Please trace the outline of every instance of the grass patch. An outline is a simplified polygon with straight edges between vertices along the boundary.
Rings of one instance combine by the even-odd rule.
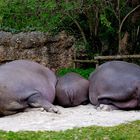
[[[140,140],[140,121],[136,121],[134,122],[113,127],[101,127],[95,126],[83,128],[77,128],[70,130],[63,131],[57,132],[49,131],[45,131],[31,132],[33,131],[25,132],[8,132],[0,131],[0,140]]]
[[[57,75],[61,76],[65,75],[65,74],[70,72],[74,72],[79,74],[87,79],[88,79],[88,78],[90,74],[91,73],[96,69],[92,68],[86,69],[82,69],[76,68],[78,69],[70,68],[67,69],[65,68],[58,70]]]

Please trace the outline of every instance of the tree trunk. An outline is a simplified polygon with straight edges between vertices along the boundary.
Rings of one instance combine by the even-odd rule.
[[[127,47],[129,37],[129,33],[127,32],[125,32],[124,37],[123,36],[122,40],[119,41],[120,45],[119,43],[120,50],[119,48],[119,54],[124,55],[128,54]]]

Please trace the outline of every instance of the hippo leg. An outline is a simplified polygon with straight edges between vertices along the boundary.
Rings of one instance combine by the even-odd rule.
[[[139,87],[140,83],[139,81],[134,81],[132,86],[126,89],[121,93],[120,93],[113,95],[112,93],[108,94],[105,94],[98,97],[98,101],[100,105],[101,104],[111,105],[119,109],[130,110],[130,109],[134,109],[134,108],[136,109],[140,107],[139,103],[140,101],[140,92]]]
[[[3,116],[5,116],[15,114],[22,111],[29,106],[25,103],[25,104],[22,102],[11,100],[13,101],[9,100],[6,100],[7,104],[6,102],[5,109],[2,110],[2,112],[0,112],[0,117]]]
[[[27,101],[28,102],[28,106],[29,105],[32,107],[42,107],[48,112],[60,113],[59,112],[59,110],[51,103],[43,97],[38,93],[35,93],[29,97]]]
[[[9,111],[5,110],[1,115],[0,113],[0,117],[7,116],[8,115],[12,115],[17,113],[17,111],[11,111],[7,110]]]

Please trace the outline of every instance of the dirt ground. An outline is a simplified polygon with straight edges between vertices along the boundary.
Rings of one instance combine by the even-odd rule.
[[[95,109],[93,105],[89,104],[84,106],[82,105],[75,107],[69,108],[65,108],[58,106],[57,106],[61,112],[61,114],[49,113],[45,111],[41,111],[41,109],[32,109],[26,112],[19,113],[14,115],[3,117],[0,118],[0,130],[13,131],[21,131],[30,130],[34,131],[41,130],[52,130],[56,131],[70,129],[78,127],[82,127],[95,125],[102,126],[114,126],[123,123],[125,123],[136,120],[140,120],[140,111],[122,111],[118,110],[112,111],[99,111]]]

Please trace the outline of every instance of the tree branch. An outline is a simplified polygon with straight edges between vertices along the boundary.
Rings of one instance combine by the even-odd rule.
[[[129,12],[123,19],[120,25],[119,30],[119,32],[120,34],[123,24],[130,14],[131,14],[136,10],[139,8],[140,8],[140,5],[137,5],[134,9]]]
[[[87,44],[87,41],[83,30],[77,20],[72,17],[68,12],[67,14],[73,21],[77,26],[81,34],[85,44]]]

